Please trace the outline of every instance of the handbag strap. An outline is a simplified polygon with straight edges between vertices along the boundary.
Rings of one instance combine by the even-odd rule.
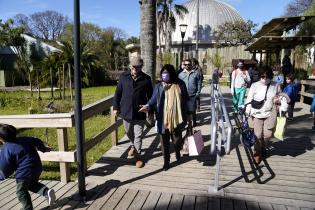
[[[265,95],[264,101],[266,101],[267,93],[270,86],[270,82],[267,86],[267,87]]]

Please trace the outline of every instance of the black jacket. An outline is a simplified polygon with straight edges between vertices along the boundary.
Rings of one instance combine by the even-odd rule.
[[[116,90],[115,95],[113,102],[113,106],[114,110],[120,111],[122,118],[126,120],[146,120],[146,114],[138,111],[140,109],[140,105],[145,105],[152,96],[153,89],[151,79],[148,75],[142,72],[139,75],[136,80],[133,80],[130,71],[122,73],[120,77]]]

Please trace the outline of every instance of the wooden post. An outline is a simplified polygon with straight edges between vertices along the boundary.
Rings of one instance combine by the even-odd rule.
[[[113,131],[111,135],[112,141],[112,146],[116,146],[118,142],[118,131],[116,128],[115,131]],[[111,125],[115,124],[117,120],[117,118],[114,114],[113,111],[113,107],[111,107]]]
[[[303,103],[304,103],[304,96],[303,96],[305,92],[305,84],[302,83],[301,86],[300,98],[300,102]]]
[[[58,128],[57,131],[58,147],[59,151],[67,151],[68,149],[68,136],[67,129],[65,128]],[[61,182],[66,183],[69,181],[70,181],[70,163],[60,162],[60,174]]]

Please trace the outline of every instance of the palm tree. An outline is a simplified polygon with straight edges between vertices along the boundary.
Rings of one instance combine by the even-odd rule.
[[[179,16],[182,20],[183,16],[189,12],[187,8],[185,6],[181,5],[174,4],[174,7],[173,4],[174,0],[159,0],[157,1],[158,19],[158,26],[159,32],[162,32],[163,37],[165,41],[165,50],[166,52],[170,52],[171,46],[171,41],[172,43],[171,37],[173,32],[176,28],[176,21],[174,13],[172,10],[174,10],[177,16]],[[159,35],[159,41],[160,39],[160,33]]]
[[[154,0],[141,0],[143,1],[139,1],[140,5],[141,13],[141,28],[140,41],[141,55],[144,62],[143,71],[148,74],[151,78],[153,83],[155,83],[155,79],[156,57],[156,1]]]
[[[59,69],[60,61],[60,57],[61,53],[59,52],[55,52],[51,54],[44,59],[42,64],[44,69],[49,69],[50,82],[51,90],[51,99],[54,99],[53,82],[54,74],[53,74],[56,69]],[[58,76],[60,76],[59,74]],[[60,78],[59,79],[60,81]]]

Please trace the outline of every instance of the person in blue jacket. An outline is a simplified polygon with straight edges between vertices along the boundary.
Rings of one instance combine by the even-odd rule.
[[[313,123],[312,129],[315,130],[315,94],[314,94],[312,103],[310,107],[310,112],[313,113],[314,122]]]
[[[157,132],[159,133],[162,153],[163,153],[164,161],[163,169],[168,170],[170,166],[170,139],[172,139],[174,146],[177,161],[179,161],[181,157],[180,151],[183,144],[182,133],[187,121],[191,121],[191,115],[188,115],[187,102],[188,104],[188,95],[186,87],[184,82],[177,78],[174,66],[167,64],[161,68],[160,74],[162,81],[156,84],[152,96],[146,105],[141,106],[140,112],[148,112],[154,109],[156,110]]]
[[[41,161],[36,149],[43,152],[47,152],[51,150],[50,148],[45,146],[42,141],[36,138],[30,137],[16,137],[16,129],[14,126],[5,124],[0,124],[0,141],[3,145],[1,149],[0,156],[0,180],[3,180],[7,178],[15,171],[16,185],[16,192],[18,200],[20,201],[23,207],[23,210],[29,210],[33,209],[31,197],[28,191],[34,192],[46,197],[49,205],[52,205],[55,201],[55,194],[53,189],[50,189],[41,183],[39,181],[39,177],[42,171],[42,166]]]
[[[287,94],[290,98],[290,101],[288,109],[288,115],[287,120],[291,121],[292,119],[293,121],[293,114],[295,103],[296,99],[297,101],[298,90],[298,86],[294,81],[294,75],[292,73],[288,73],[290,74],[286,75],[286,84],[287,84],[283,90],[283,92]]]

